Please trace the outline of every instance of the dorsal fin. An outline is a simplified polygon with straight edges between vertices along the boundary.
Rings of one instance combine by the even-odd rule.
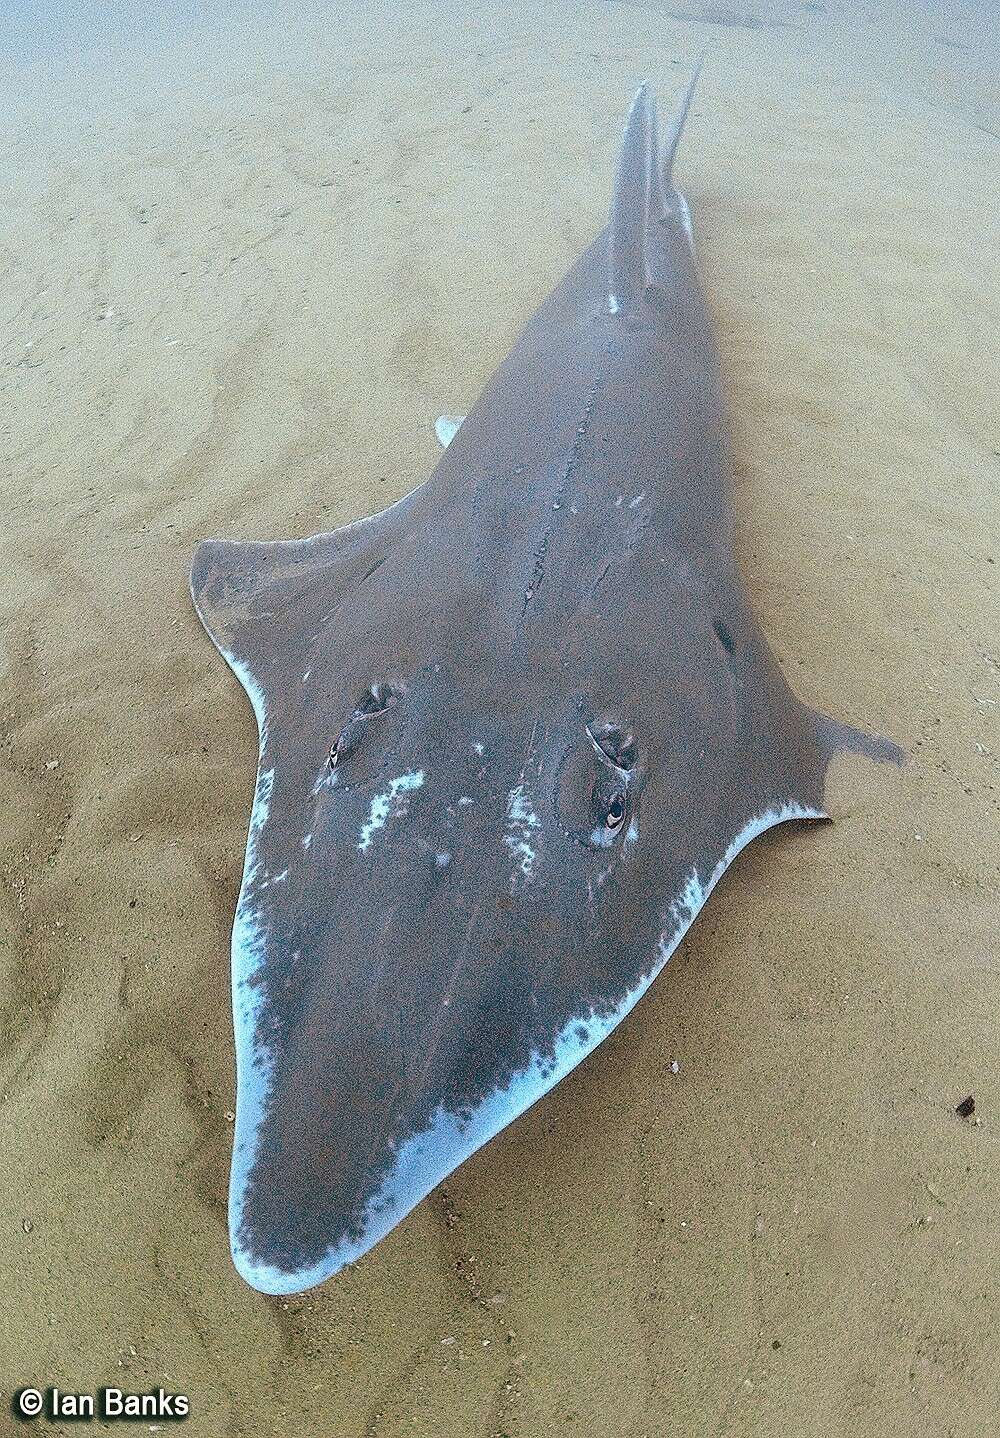
[[[635,307],[641,300],[646,288],[648,275],[646,256],[651,202],[657,163],[657,148],[655,102],[647,84],[643,84],[635,97],[627,119],[615,177],[609,228],[609,256],[608,307],[611,313],[625,312]]]
[[[608,309],[612,314],[628,312],[639,304],[658,266],[651,252],[650,221],[663,221],[672,215],[682,222],[690,240],[690,221],[685,202],[673,184],[673,163],[703,61],[699,57],[677,115],[671,125],[661,160],[655,101],[647,82],[640,87],[629,113],[615,175],[609,230]]]
[[[664,210],[668,209],[676,192],[673,181],[673,165],[678,145],[686,120],[704,59],[703,53],[696,64],[680,107],[672,123],[663,149],[662,164],[659,170],[659,179]]]

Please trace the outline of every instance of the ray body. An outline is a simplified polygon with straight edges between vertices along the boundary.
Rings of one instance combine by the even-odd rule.
[[[841,747],[895,760],[897,749],[808,710],[792,695],[749,609],[734,558],[725,415],[715,343],[693,260],[689,210],[673,184],[672,159],[691,92],[661,152],[652,97],[643,87],[626,123],[609,224],[535,315],[467,418],[438,422],[445,450],[431,479],[381,514],[314,539],[266,544],[205,542],[194,558],[191,593],[207,630],[249,694],[259,723],[261,759],[231,953],[239,1088],[229,1210],[234,1260],[247,1281],[265,1292],[293,1292],[319,1282],[368,1250],[453,1168],[556,1083],[621,1020],[660,971],[728,864],[762,830],[791,818],[822,818],[825,767]]]

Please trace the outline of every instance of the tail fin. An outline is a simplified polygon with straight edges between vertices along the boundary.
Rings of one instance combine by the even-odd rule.
[[[649,246],[651,217],[661,221],[676,212],[689,229],[686,205],[673,187],[672,164],[703,61],[699,59],[677,116],[671,128],[661,163],[655,100],[647,83],[642,84],[629,112],[615,175],[609,226],[608,309],[613,314],[633,310],[640,302],[650,282]]]
[[[660,193],[664,215],[671,206],[672,198],[677,194],[673,182],[673,165],[678,145],[687,117],[695,89],[704,61],[704,52],[698,59],[679,110],[672,124],[664,148],[662,163],[659,171]]]

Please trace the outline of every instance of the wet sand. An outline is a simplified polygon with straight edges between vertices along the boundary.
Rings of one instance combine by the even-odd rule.
[[[999,101],[985,6],[682,4],[519,5],[497,13],[452,4],[307,10],[280,25],[227,12],[191,31],[181,17],[134,36],[107,18],[23,34],[5,108],[17,131],[4,163],[2,418],[5,487],[0,628],[0,1089],[4,1140],[0,1152],[0,1433],[11,1392],[24,1383],[188,1392],[191,1438],[299,1434],[360,1438],[663,1438],[980,1436],[1000,1430],[1000,1233],[997,752],[1000,711],[996,574]],[[911,754],[902,773],[844,760],[830,779],[833,826],[778,830],[743,854],[648,997],[590,1061],[468,1163],[354,1269],[299,1299],[268,1299],[244,1287],[229,1262],[225,1215],[233,1094],[228,945],[254,779],[256,740],[250,704],[201,631],[187,596],[187,565],[198,538],[303,536],[365,515],[411,489],[435,464],[434,416],[467,408],[531,310],[603,223],[619,126],[636,82],[649,76],[668,111],[703,46],[709,55],[678,165],[719,330],[734,418],[741,557],[756,612],[802,699],[852,722],[892,734]],[[972,1092],[978,1123],[953,1111]],[[43,1420],[35,1432],[86,1431]]]

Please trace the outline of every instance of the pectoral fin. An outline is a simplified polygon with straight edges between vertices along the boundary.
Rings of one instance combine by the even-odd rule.
[[[465,416],[453,414],[441,414],[435,422],[435,430],[436,436],[442,448],[447,448],[464,421]]]

